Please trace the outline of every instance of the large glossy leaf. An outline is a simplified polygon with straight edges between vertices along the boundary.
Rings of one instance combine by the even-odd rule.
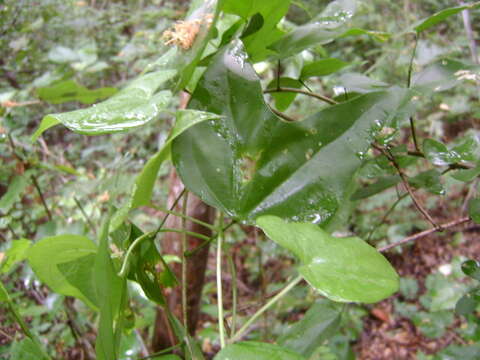
[[[272,214],[286,218],[325,222],[331,218],[344,200],[345,191],[361,161],[362,155],[368,148],[375,134],[385,125],[389,124],[407,100],[406,91],[394,90],[369,94],[323,110],[300,122],[288,123],[275,116],[264,102],[260,83],[251,65],[245,61],[245,54],[238,42],[215,57],[189,102],[192,108],[223,115],[222,119],[197,125],[182,134],[172,143],[172,159],[183,181],[189,189],[198,195],[206,202],[237,218],[251,220],[262,214]]]
[[[448,8],[440,11],[425,19],[420,20],[417,24],[414,25],[414,30],[418,33],[422,32],[443,21],[449,17],[458,13],[466,9],[472,9],[476,8],[480,6],[480,1],[472,4]]]
[[[302,319],[288,328],[285,334],[280,337],[277,342],[281,345],[294,351],[308,358],[312,355],[315,350],[326,340],[335,334],[340,324],[340,322],[343,305],[324,299],[316,303],[307,311]]]
[[[316,225],[308,223],[288,223],[276,216],[263,216],[257,219],[257,225],[275,242],[289,250],[299,258],[301,265],[298,270],[303,277],[316,289],[323,295],[335,301],[372,303],[377,302],[391,295],[399,289],[399,278],[394,269],[381,253],[358,237],[334,238]]]
[[[150,204],[154,186],[158,173],[163,162],[169,159],[171,151],[171,144],[173,140],[187,130],[195,125],[205,121],[216,121],[221,117],[215,114],[189,109],[191,110],[181,110],[177,111],[175,124],[171,131],[170,135],[165,143],[157,153],[149,159],[140,173],[136,178],[131,198],[115,215],[112,219],[111,229],[116,229],[121,223],[127,215],[130,210]]]
[[[249,25],[244,33],[242,37],[246,47],[247,53],[250,55],[251,61],[256,62],[261,61],[274,52],[267,49],[267,46],[278,40],[284,34],[275,27],[278,23],[287,12],[290,4],[290,0],[271,0],[267,1],[261,0],[224,0],[223,10],[228,13],[236,14],[245,19],[251,18]]]
[[[281,360],[305,360],[304,357],[292,351],[280,346],[273,344],[249,341],[246,341],[228,345],[215,356],[214,360]]]
[[[284,58],[300,52],[314,45],[328,43],[345,33],[345,25],[352,17],[356,9],[355,2],[351,0],[337,0],[331,2],[324,11],[320,14],[311,22],[298,27],[271,45],[270,48],[278,53],[278,57]]]
[[[97,247],[91,240],[83,236],[75,235],[57,235],[59,236],[48,237],[41,240],[28,249],[27,258],[33,270],[40,280],[51,288],[55,292],[68,296],[72,296],[80,299],[96,310],[97,306],[88,294],[91,294],[89,287],[85,288],[85,284],[89,284],[94,275],[92,267],[88,268],[82,268],[81,266],[85,258],[96,253]],[[79,282],[71,283],[65,274],[63,274],[59,266],[66,263],[70,264],[68,275],[71,281],[74,277],[71,271],[71,267],[77,265],[83,270],[75,279]]]
[[[37,131],[33,134],[32,139],[34,140],[40,136],[42,132],[55,125],[60,123],[72,130],[83,134],[94,135],[124,131],[143,125],[157,117],[160,112],[166,109],[171,99],[172,93],[167,90],[156,92],[160,87],[176,75],[176,70],[161,70],[147,74],[135,80],[129,85],[112,97],[105,101],[87,108],[64,113],[55,114],[51,114],[44,117]]]

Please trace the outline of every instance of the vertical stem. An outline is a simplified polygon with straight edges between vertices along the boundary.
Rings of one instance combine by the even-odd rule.
[[[187,245],[186,222],[186,218],[182,217],[181,223],[181,227],[183,231],[181,238],[181,244],[182,248],[181,252],[182,256],[182,275],[181,286],[182,286],[181,293],[182,303],[183,319],[183,323],[184,327],[188,332],[188,323],[187,319],[188,315],[187,302],[187,259],[185,255],[187,249]],[[183,214],[186,215],[187,206],[188,198],[188,192],[186,192],[183,199],[182,210]]]
[[[73,198],[76,204],[79,208],[82,214],[86,220],[90,229],[93,233],[95,236],[96,234],[95,227],[90,218],[83,207],[79,200],[78,200],[76,196],[73,197]]]
[[[250,326],[254,322],[267,310],[279,300],[284,296],[302,280],[302,276],[298,276],[276,295],[273,297],[262,307],[245,323],[231,339],[230,342],[232,343],[240,339]]]
[[[232,314],[231,331],[231,335],[232,337],[235,332],[236,328],[237,312],[237,303],[238,299],[237,288],[237,275],[234,261],[232,256],[230,255],[229,254],[228,259],[230,265],[232,281]]]
[[[414,41],[414,48],[410,59],[407,77],[407,88],[411,88],[411,80],[413,69],[413,65],[417,47],[418,43],[418,38],[417,34],[415,34]],[[409,118],[410,127],[413,141],[414,145],[416,151],[420,151],[418,143],[416,134],[416,130],[413,117],[411,115]]]
[[[40,187],[36,178],[34,175],[31,175],[31,178],[34,185],[40,197],[42,203],[45,209],[49,220],[51,221],[53,218],[51,213],[46,203],[46,201]]]
[[[276,85],[278,91],[280,88],[280,60],[278,60],[277,63],[277,68],[276,81]]]
[[[223,213],[220,213],[219,227],[220,231],[218,238],[217,245],[216,273],[217,289],[217,294],[218,316],[218,323],[220,336],[220,340],[221,348],[225,348],[225,338],[224,317],[223,304],[222,289],[221,266],[222,247],[222,243],[224,239],[223,224],[224,218]]]

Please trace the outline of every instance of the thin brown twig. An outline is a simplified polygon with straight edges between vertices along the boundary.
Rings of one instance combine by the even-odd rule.
[[[414,194],[408,182],[408,178],[403,171],[397,162],[393,155],[389,150],[376,145],[377,144],[372,144],[372,146],[386,156],[387,158],[395,168],[397,171],[407,192],[408,192],[415,206],[420,213],[424,216],[426,220],[432,224],[435,228],[440,229],[434,220],[430,215],[423,207]]]
[[[262,92],[266,93],[285,92],[289,92],[301,94],[316,98],[331,105],[335,105],[339,103],[338,102],[326,96],[300,89],[285,87],[278,87],[280,88],[275,88],[267,89]]]
[[[281,112],[270,106],[270,109],[273,113],[287,121],[292,122],[296,122],[297,120]]]
[[[384,252],[392,248],[403,245],[410,242],[414,241],[427,236],[435,232],[440,231],[471,221],[470,217],[464,217],[459,219],[455,220],[442,224],[438,227],[431,228],[426,230],[407,237],[399,241],[385,246],[378,249],[379,252]]]
[[[31,178],[34,185],[40,197],[43,207],[44,207],[47,214],[49,220],[51,221],[53,218],[53,217],[47,204],[42,191],[40,187],[36,177],[33,175],[31,175]]]

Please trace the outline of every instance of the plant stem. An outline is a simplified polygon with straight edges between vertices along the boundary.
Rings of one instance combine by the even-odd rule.
[[[239,340],[248,329],[252,323],[253,323],[267,310],[279,300],[284,296],[292,289],[303,279],[302,276],[298,276],[293,280],[283,289],[276,295],[272,298],[252,316],[235,334],[230,340],[231,344],[232,343]]]
[[[281,112],[270,106],[269,105],[270,110],[276,115],[280,117],[289,122],[296,122],[297,120]]]
[[[182,213],[153,205],[150,206],[157,210],[164,212],[164,213],[179,217],[203,226],[215,231],[217,231],[217,228],[213,225],[202,221],[195,218]]]
[[[216,271],[217,293],[218,318],[218,322],[220,339],[221,348],[225,348],[225,339],[224,316],[223,304],[222,285],[221,269],[222,251],[222,244],[224,236],[223,228],[223,224],[224,218],[223,213],[220,213],[219,228],[221,229],[218,236],[217,247]]]
[[[415,56],[418,43],[418,38],[416,34],[415,33],[414,42],[414,48],[410,59],[407,77],[407,88],[411,88],[411,80],[413,69],[413,64]],[[420,150],[417,139],[415,126],[413,116],[410,116],[409,119],[410,127],[415,150],[419,152]]]
[[[185,231],[187,230],[186,225],[186,218],[182,216],[181,227],[184,231],[182,234],[181,239],[182,254],[181,255],[182,264],[181,269],[182,272],[181,287],[182,309],[183,313],[183,323],[184,327],[188,332],[188,324],[187,320],[188,315],[187,302],[187,259],[185,255],[187,248],[187,237]],[[188,191],[183,198],[182,211],[184,216],[186,214],[188,198]]]
[[[262,92],[266,93],[285,92],[289,92],[301,94],[316,98],[322,101],[331,105],[335,105],[339,103],[338,102],[326,96],[318,94],[308,91],[300,89],[284,87],[278,87],[280,88],[275,88],[267,89]]]
[[[76,204],[80,210],[82,214],[86,220],[90,229],[93,233],[95,236],[96,234],[95,228],[90,218],[87,214],[77,197],[74,196],[73,198]]]
[[[183,195],[185,194],[186,190],[185,188],[184,188],[177,197],[170,208],[170,210],[173,210],[176,206]],[[170,213],[167,213],[162,220],[162,221],[158,227],[154,234],[155,236],[159,233],[166,221],[170,215]]]
[[[52,221],[53,218],[51,213],[46,203],[46,201],[40,187],[36,178],[34,175],[31,175],[31,178],[34,185],[40,197],[42,204],[45,209],[49,220]]]
[[[234,334],[236,329],[237,311],[238,294],[237,293],[237,275],[234,260],[233,262],[233,257],[229,253],[228,259],[231,271],[232,283],[232,313],[231,330],[230,337]]]
[[[187,251],[185,255],[188,257],[189,257],[195,254],[200,250],[216,239],[219,235],[220,232],[216,232],[218,233],[209,238],[200,245],[193,249],[189,251]],[[235,221],[232,221],[222,229],[220,230],[223,232],[224,232],[234,224],[235,224]]]
[[[379,252],[384,252],[390,249],[421,238],[429,235],[435,232],[440,231],[471,221],[470,217],[465,217],[446,223],[442,224],[438,227],[435,227],[407,237],[397,242],[390,244],[378,249]]]

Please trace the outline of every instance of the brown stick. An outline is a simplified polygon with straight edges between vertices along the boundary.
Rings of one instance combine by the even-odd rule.
[[[442,224],[441,223],[439,227],[435,227],[415,234],[407,237],[399,241],[385,246],[378,249],[379,252],[384,252],[392,248],[406,244],[406,243],[414,241],[427,236],[435,232],[445,230],[458,225],[471,221],[470,217],[464,217],[459,219],[455,220]]]

